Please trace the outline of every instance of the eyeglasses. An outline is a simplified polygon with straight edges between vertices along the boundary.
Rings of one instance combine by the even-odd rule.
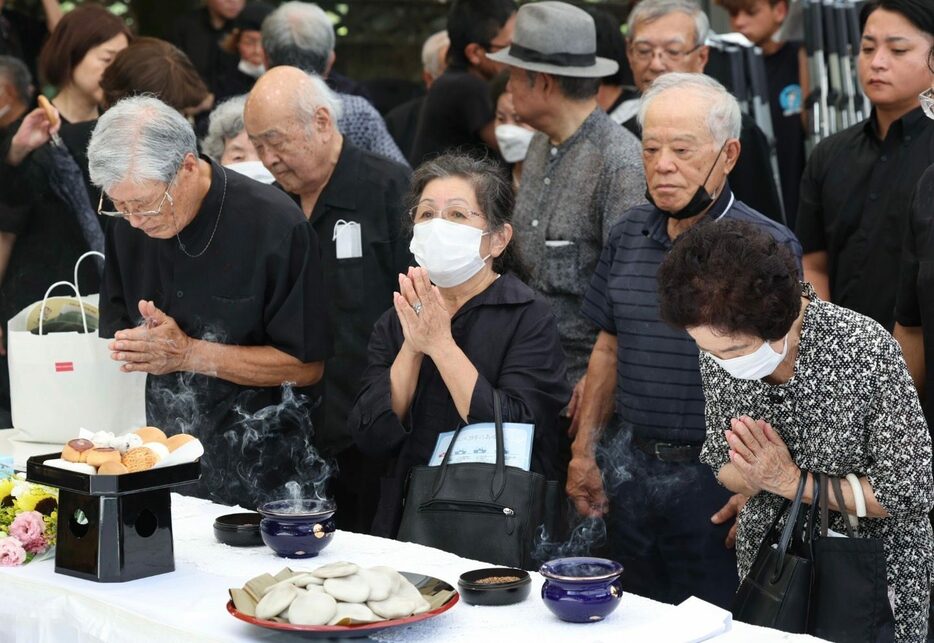
[[[438,210],[428,205],[419,205],[409,209],[409,215],[414,224],[424,223],[433,219],[439,216],[444,220],[455,223],[463,224],[467,224],[472,221],[484,217],[482,213],[471,210],[462,205],[451,205]]]
[[[642,62],[647,62],[653,60],[657,51],[663,62],[678,62],[688,55],[699,49],[703,45],[699,44],[692,48],[687,50],[669,46],[657,46],[646,43],[638,43],[630,47],[633,57]]]
[[[924,112],[929,119],[934,119],[934,87],[921,93],[919,96],[920,103]]]
[[[167,187],[157,208],[153,210],[148,210],[136,212],[126,212],[118,210],[113,211],[103,210],[103,205],[104,193],[102,190],[97,211],[98,215],[119,218],[126,218],[129,216],[150,217],[159,215],[167,199],[170,205],[174,205],[174,202],[168,191],[169,188]]]

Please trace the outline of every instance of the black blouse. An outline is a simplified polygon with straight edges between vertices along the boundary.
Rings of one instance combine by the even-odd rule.
[[[560,345],[555,318],[548,305],[515,276],[502,275],[488,288],[461,307],[452,319],[453,338],[479,372],[468,415],[469,423],[488,422],[493,420],[493,390],[497,388],[504,397],[504,421],[535,424],[531,469],[555,480],[567,464],[559,460],[558,445],[559,436],[558,413],[569,401],[571,390],[566,378],[564,353]],[[423,361],[408,418],[403,423],[391,408],[390,369],[405,339],[395,309],[389,309],[376,324],[369,345],[369,362],[349,422],[359,448],[369,455],[393,458],[382,481],[379,508],[373,524],[374,534],[392,538],[398,529],[405,481],[411,466],[427,464],[439,435],[464,424],[437,368],[427,356]]]

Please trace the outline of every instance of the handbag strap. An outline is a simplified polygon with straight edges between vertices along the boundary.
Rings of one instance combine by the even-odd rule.
[[[844,498],[841,487],[840,479],[836,477],[832,477],[830,480],[834,493],[838,509],[844,518],[843,523],[848,537],[852,538],[857,537],[851,526],[848,517]]]
[[[791,505],[778,545],[778,552],[782,555],[776,556],[776,565],[772,577],[773,584],[781,575],[785,558],[787,552],[795,530],[802,501],[803,493],[806,485],[807,477],[807,473],[802,469],[795,497]]]
[[[828,476],[823,473],[819,473],[820,487],[820,496],[819,500],[820,508],[820,537],[826,537],[829,525],[829,511]]]

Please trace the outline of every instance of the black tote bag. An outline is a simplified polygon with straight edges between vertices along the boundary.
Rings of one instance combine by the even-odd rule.
[[[847,538],[829,536],[828,476],[820,473],[820,537],[813,542],[814,569],[815,573],[812,602],[810,634],[835,642],[872,643],[894,640],[894,617],[888,597],[885,552],[880,539],[858,537],[845,518]],[[844,506],[839,478],[830,478],[838,507]]]
[[[462,427],[456,431],[440,466],[414,466],[409,475],[398,539],[434,547],[468,558],[514,567],[533,569],[532,550],[533,539],[538,528],[544,522],[546,481],[543,475],[505,465],[505,455],[501,401],[498,392],[494,391],[494,414],[497,452],[495,464],[479,463],[450,464],[449,459]]]
[[[801,505],[807,477],[803,471],[780,537],[777,532],[778,521],[788,504],[786,500],[765,536],[753,565],[737,591],[732,607],[732,613],[736,620],[755,625],[773,628],[791,633],[807,633],[812,580],[812,561],[801,537],[805,520]]]

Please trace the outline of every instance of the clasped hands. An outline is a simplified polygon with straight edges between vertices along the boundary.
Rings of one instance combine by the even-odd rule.
[[[181,330],[175,320],[156,307],[152,301],[141,300],[138,305],[144,324],[135,328],[118,331],[109,345],[112,360],[124,362],[120,367],[123,372],[144,372],[157,375],[190,370],[189,362],[195,341]]]
[[[763,490],[789,499],[795,494],[801,471],[792,459],[786,444],[770,424],[762,419],[754,420],[746,415],[731,420],[729,429],[724,432],[729,448],[730,461],[739,473],[750,490],[757,493]]]
[[[415,353],[431,356],[434,352],[454,343],[451,331],[451,318],[438,288],[431,283],[426,269],[417,267],[410,267],[407,275],[399,274],[399,291],[394,293],[393,301],[402,329],[405,340],[404,347]]]

